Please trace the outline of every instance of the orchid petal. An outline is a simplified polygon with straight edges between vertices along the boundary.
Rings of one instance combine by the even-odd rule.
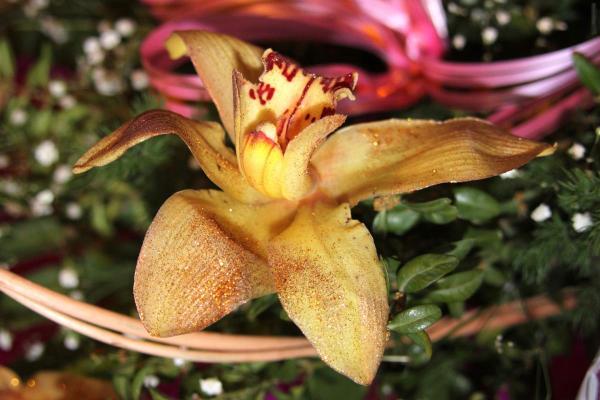
[[[358,75],[354,73],[332,78],[322,77],[304,72],[301,68],[269,48],[263,55],[264,71],[258,79],[258,83],[241,71],[234,73],[234,102],[236,145],[239,159],[245,136],[254,131],[259,122],[269,122],[275,124],[278,141],[284,151],[288,143],[291,140],[310,124],[326,116],[334,114],[337,101],[346,98],[354,99],[352,92],[355,86]]]
[[[180,31],[173,34],[167,41],[166,46],[172,58],[176,59],[186,54],[189,55],[196,70],[214,102],[224,125],[231,138],[235,143],[234,128],[232,73],[236,70],[244,74],[247,78],[255,81],[263,70],[261,59],[262,49],[230,36],[213,32],[199,31]]]
[[[206,174],[215,184],[238,200],[251,203],[264,202],[265,198],[248,184],[240,173],[234,153],[225,145],[223,128],[216,122],[195,121],[165,110],[153,110],[142,114],[130,121],[124,124],[114,132],[101,140],[84,154],[76,163],[73,169],[75,173],[82,173],[94,167],[106,165],[123,155],[129,148],[150,138],[161,135],[170,134],[176,134],[184,141]]]
[[[327,136],[344,123],[346,118],[344,115],[336,114],[334,115],[325,117],[309,125],[305,128],[294,138],[289,143],[283,157],[281,180],[283,197],[290,200],[296,200],[302,198],[311,191],[314,185],[314,179],[310,173],[310,160],[314,152],[325,140]]]
[[[287,224],[293,211],[293,205],[272,203],[267,205],[253,206],[238,202],[223,192],[205,190],[201,191],[185,190],[172,196],[164,203],[147,232],[138,260],[135,274],[134,295],[140,317],[148,332],[157,336],[170,336],[202,329],[218,320],[248,300],[274,291],[272,277],[266,262],[268,240]]]
[[[271,241],[268,260],[273,272],[277,292],[285,310],[315,347],[321,358],[333,368],[361,384],[368,384],[372,381],[382,357],[387,337],[386,324],[388,317],[387,290],[382,268],[379,262],[373,240],[365,226],[351,217],[348,204],[337,206],[319,204],[312,206],[302,206],[291,225]]]
[[[441,122],[426,120],[390,120],[354,125],[340,130],[316,151],[311,161],[319,176],[321,189],[327,196],[354,204],[369,197],[409,192],[442,183],[467,181],[487,178],[521,166],[535,157],[551,153],[554,149],[549,145],[512,136],[509,132],[486,121],[473,118],[461,118]]]

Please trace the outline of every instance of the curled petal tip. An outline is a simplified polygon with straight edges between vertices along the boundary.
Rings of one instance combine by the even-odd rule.
[[[554,154],[557,148],[557,143],[553,143],[552,145],[549,145],[538,154],[537,157],[545,157]]]
[[[170,58],[174,60],[179,58],[187,54],[187,49],[183,40],[179,34],[173,32],[169,37],[165,43],[165,47],[168,53]]]

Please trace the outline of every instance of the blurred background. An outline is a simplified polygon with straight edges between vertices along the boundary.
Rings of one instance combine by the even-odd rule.
[[[459,271],[483,271],[469,294],[441,304],[446,316],[458,318],[468,309],[488,307],[541,294],[556,300],[567,291],[575,297],[577,306],[546,319],[489,330],[464,338],[446,338],[433,344],[433,351],[406,340],[399,332],[371,388],[358,386],[314,359],[299,359],[273,363],[207,364],[146,356],[99,343],[45,319],[5,296],[0,294],[0,399],[98,398],[149,399],[401,399],[574,399],[597,351],[600,314],[600,152],[599,137],[600,112],[594,99],[600,94],[600,73],[593,64],[600,47],[578,60],[577,71],[568,52],[563,70],[569,80],[547,90],[527,92],[483,83],[455,84],[449,92],[443,76],[436,78],[428,67],[468,62],[480,65],[542,55],[592,40],[599,32],[600,4],[584,0],[461,0],[437,2],[416,11],[402,1],[332,1],[332,9],[340,8],[373,24],[391,47],[379,46],[378,35],[371,35],[373,47],[349,40],[317,40],[301,27],[293,37],[275,29],[255,40],[307,65],[333,64],[360,69],[364,78],[357,97],[371,100],[352,110],[351,122],[394,117],[442,119],[468,115],[493,118],[508,127],[522,123],[519,134],[558,143],[555,156],[535,160],[525,167],[482,182],[438,186],[402,198],[406,202],[387,211],[375,211],[372,202],[359,203],[353,214],[371,229],[390,279],[390,301],[397,302],[395,278],[399,266],[420,255],[447,252],[460,257]],[[174,137],[158,137],[136,147],[114,163],[74,177],[70,169],[76,159],[96,141],[136,115],[148,109],[167,107],[204,119],[218,119],[212,104],[201,101],[201,85],[191,98],[182,99],[160,86],[161,78],[154,65],[171,74],[192,74],[191,63],[166,66],[153,51],[141,58],[140,46],[164,24],[186,18],[233,30],[236,21],[228,21],[245,2],[74,0],[0,0],[0,266],[57,292],[135,317],[132,286],[136,258],[145,232],[159,206],[175,191],[211,185],[183,143]],[[263,335],[301,335],[272,295],[252,301],[209,329],[214,331]],[[301,12],[286,12],[287,3],[249,1],[251,14],[301,20]],[[317,12],[342,38],[355,20],[336,18],[307,0],[305,12]],[[535,131],[527,122],[556,109],[550,123]],[[465,106],[464,97],[476,94],[487,101],[497,93],[497,101]],[[394,92],[370,93],[393,82]],[[57,381],[64,385],[62,394],[51,393]],[[484,79],[494,73],[485,67],[478,72]],[[429,23],[421,31],[415,14]],[[401,54],[393,60],[388,49],[400,49]],[[533,65],[511,69],[515,76]],[[513,112],[514,119],[503,119],[501,112]],[[558,65],[549,60],[540,67]]]

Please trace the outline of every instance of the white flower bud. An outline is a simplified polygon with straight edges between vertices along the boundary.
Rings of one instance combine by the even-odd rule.
[[[36,342],[32,344],[26,349],[25,356],[26,360],[31,361],[35,361],[41,357],[44,352],[45,348],[44,344],[40,342]]]
[[[482,39],[484,44],[486,45],[490,45],[496,42],[498,36],[498,32],[496,28],[492,27],[487,27],[483,29],[482,34]]]
[[[20,126],[24,125],[27,121],[28,116],[26,111],[22,109],[18,108],[18,109],[13,110],[10,115],[9,118],[10,123],[15,126]]]
[[[453,47],[459,50],[463,49],[465,47],[466,43],[466,39],[464,35],[460,34],[456,34],[452,39],[452,43]]]
[[[53,174],[53,181],[59,184],[63,184],[67,182],[72,177],[72,173],[71,168],[67,165],[59,165],[55,170]]]
[[[66,94],[67,88],[65,82],[58,80],[51,80],[48,85],[48,89],[51,95],[56,98],[60,98],[64,96]]]
[[[200,384],[200,388],[202,392],[209,396],[215,396],[219,395],[223,393],[223,387],[221,381],[216,378],[208,378],[206,379],[200,379],[199,384]]]
[[[66,205],[65,212],[67,217],[72,220],[76,220],[82,217],[82,210],[80,205],[74,202],[71,202]]]
[[[578,143],[573,143],[571,147],[568,149],[567,153],[575,160],[580,160],[584,158],[586,151],[585,147],[582,145]]]
[[[573,215],[572,220],[572,226],[575,231],[579,233],[583,232],[589,229],[593,224],[592,218],[590,212],[584,213],[577,213]]]
[[[64,288],[71,289],[77,287],[79,284],[79,278],[77,272],[73,269],[67,267],[60,270],[59,273],[58,278],[60,286]]]
[[[149,79],[148,76],[144,70],[138,69],[133,71],[130,78],[131,80],[132,87],[136,90],[142,90],[147,88],[149,83]]]
[[[546,203],[542,203],[535,208],[531,214],[531,219],[535,221],[536,222],[542,222],[548,219],[552,216],[552,212],[548,205],[544,204]]]
[[[59,157],[58,150],[56,146],[52,141],[48,140],[44,140],[35,148],[34,152],[34,156],[36,160],[39,164],[43,166],[47,166],[51,165],[57,161]]]
[[[551,33],[554,28],[554,22],[552,18],[550,17],[543,17],[536,22],[536,27],[542,34],[546,35],[550,33]]]
[[[121,41],[121,37],[117,31],[113,30],[108,30],[101,33],[100,38],[100,43],[103,48],[107,50],[111,50],[118,46]]]
[[[136,27],[135,22],[130,19],[126,18],[124,18],[116,21],[115,26],[116,31],[121,35],[124,37],[128,37],[132,35],[135,31]]]

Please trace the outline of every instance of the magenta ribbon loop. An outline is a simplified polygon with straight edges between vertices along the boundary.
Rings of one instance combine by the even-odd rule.
[[[447,105],[480,112],[489,112],[491,121],[510,127],[515,135],[531,138],[539,138],[557,129],[567,111],[592,104],[591,94],[580,86],[571,58],[574,51],[581,52],[600,65],[600,37],[575,46],[546,54],[514,60],[482,63],[458,63],[441,60],[446,44],[445,18],[441,1],[437,0],[205,0],[144,0],[155,16],[165,22],[146,37],[141,47],[142,63],[149,75],[152,86],[164,96],[166,108],[187,116],[198,116],[202,109],[197,106],[197,101],[211,101],[208,94],[198,76],[176,73],[175,69],[185,60],[170,60],[164,48],[164,42],[173,31],[199,29],[226,33],[248,41],[275,40],[313,40],[361,48],[373,52],[385,62],[388,71],[381,73],[370,73],[351,65],[316,65],[306,69],[328,76],[339,75],[353,70],[359,72],[356,101],[341,104],[341,112],[354,115],[398,109],[414,103],[427,94]]]

